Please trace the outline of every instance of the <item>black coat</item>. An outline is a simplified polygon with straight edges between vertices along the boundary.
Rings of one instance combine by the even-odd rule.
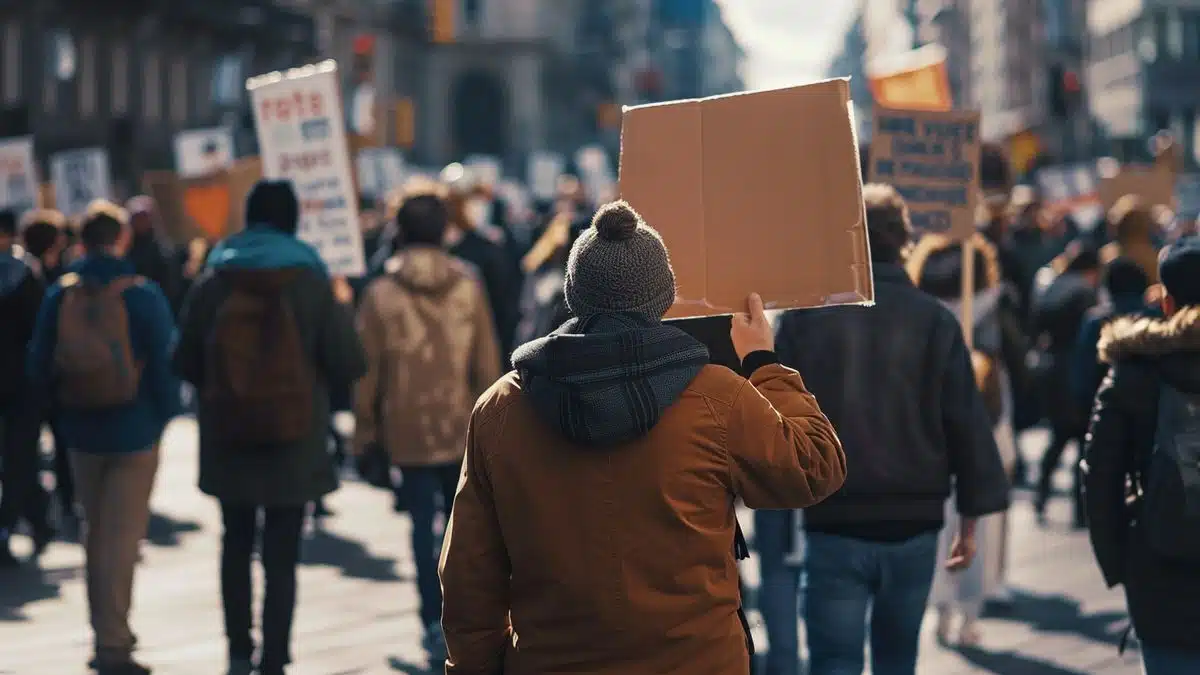
[[[959,514],[974,518],[1007,509],[1010,488],[982,396],[976,386],[972,364],[956,317],[936,299],[915,287],[899,264],[874,264],[875,307],[842,306],[786,312],[780,319],[775,342],[781,363],[797,369],[840,435],[851,470],[841,491],[805,512],[807,525],[892,521],[941,522],[953,477]]]
[[[1200,394],[1200,308],[1187,308],[1168,320],[1119,318],[1104,328],[1099,345],[1100,358],[1112,366],[1097,395],[1085,452],[1085,501],[1092,546],[1108,586],[1123,585],[1136,633],[1145,644],[1194,652],[1200,632],[1200,567],[1182,566],[1160,560],[1146,545],[1139,520],[1139,502],[1131,496],[1126,480],[1138,485],[1138,475],[1147,463],[1155,442],[1160,388],[1164,382],[1185,393]]]

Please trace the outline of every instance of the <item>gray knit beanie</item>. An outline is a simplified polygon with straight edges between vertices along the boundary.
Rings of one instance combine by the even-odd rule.
[[[667,251],[659,234],[644,222],[640,215],[623,200],[603,205],[596,213],[591,226],[579,236],[572,248],[568,259],[565,280],[565,300],[573,315],[579,317],[608,313],[630,312],[644,315],[656,321],[661,320],[672,305],[675,297],[675,280]]]

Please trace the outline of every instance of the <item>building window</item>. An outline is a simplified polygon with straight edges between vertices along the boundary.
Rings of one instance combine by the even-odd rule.
[[[218,58],[214,65],[212,73],[212,100],[219,105],[226,106],[235,105],[240,102],[244,86],[243,61],[241,55],[228,54]]]
[[[4,63],[3,78],[3,96],[5,104],[12,104],[19,100],[21,93],[21,25],[15,21],[10,21],[5,24],[3,54]]]
[[[128,112],[129,104],[129,54],[128,49],[124,44],[116,43],[112,48],[111,89],[111,112],[116,116],[122,116]]]
[[[89,119],[96,113],[97,101],[96,65],[95,61],[96,55],[96,39],[92,36],[85,36],[80,43],[80,63],[81,71],[78,85],[79,97],[79,112],[82,119]]]
[[[143,115],[147,120],[156,121],[162,117],[161,66],[160,55],[154,51],[148,51],[146,55],[143,73]]]
[[[187,59],[183,56],[177,56],[171,65],[170,82],[170,114],[173,122],[180,125],[185,124],[188,120],[189,104]]]

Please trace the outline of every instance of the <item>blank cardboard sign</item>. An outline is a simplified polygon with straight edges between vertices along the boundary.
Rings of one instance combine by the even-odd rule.
[[[838,304],[865,304],[874,301],[855,133],[849,106],[848,80],[837,79],[797,87],[634,107],[624,110],[620,168],[620,194],[663,236],[676,274],[677,297],[668,317],[709,316],[744,311],[747,294],[758,291],[770,310]]]

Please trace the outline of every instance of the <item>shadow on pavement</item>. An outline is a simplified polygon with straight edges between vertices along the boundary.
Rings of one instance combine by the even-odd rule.
[[[177,547],[181,545],[181,535],[200,531],[201,527],[199,523],[192,521],[180,520],[158,513],[151,513],[148,529],[147,539],[152,545],[160,547]]]
[[[23,610],[29,604],[59,598],[61,584],[76,578],[82,574],[82,568],[70,567],[44,570],[32,565],[27,565],[15,569],[0,571],[0,622],[9,622],[26,621],[28,617]]]
[[[410,675],[435,675],[444,671],[444,669],[428,663],[414,663],[396,656],[391,656],[388,660],[389,666],[393,671]]]
[[[1040,632],[1078,635],[1098,643],[1116,646],[1120,643],[1122,634],[1127,624],[1126,612],[1113,611],[1094,614],[1081,614],[1079,601],[1063,596],[1039,595],[1017,590],[1014,594],[1014,603],[1003,610],[989,610],[988,616],[1002,617],[1009,620],[1023,623]]]
[[[1013,652],[992,652],[972,647],[956,650],[963,658],[978,668],[990,673],[995,673],[999,675],[1088,675],[1086,672],[1062,667]]]
[[[381,558],[371,555],[362,543],[336,535],[318,526],[304,543],[301,561],[302,565],[331,567],[340,569],[345,577],[365,580],[387,582],[404,580],[396,571],[395,559]]]

